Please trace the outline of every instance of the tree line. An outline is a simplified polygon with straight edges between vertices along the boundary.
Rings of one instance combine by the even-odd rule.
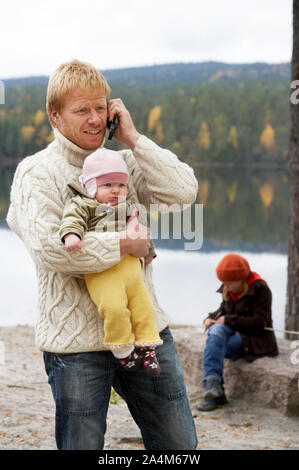
[[[284,78],[271,78],[273,79],[243,81],[231,80],[209,83],[183,84],[130,86],[125,84],[113,84],[111,97],[121,97],[130,111],[137,129],[154,140],[160,145],[171,149],[183,160],[195,167],[201,163],[225,165],[230,163],[252,165],[263,162],[270,163],[287,164],[289,157],[289,130],[290,126],[289,107],[289,82]],[[49,144],[54,136],[45,110],[46,96],[46,85],[32,85],[24,86],[14,85],[7,88],[4,105],[0,105],[0,164],[14,164],[27,155],[34,153]],[[111,148],[118,149],[122,146],[115,141],[105,143]]]

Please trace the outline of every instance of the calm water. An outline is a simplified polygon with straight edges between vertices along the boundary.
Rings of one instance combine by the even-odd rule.
[[[200,169],[196,168],[195,171],[199,184],[197,203],[203,204],[203,215],[204,223],[203,232],[204,238],[203,251],[216,251],[220,248],[228,250],[248,250],[254,252],[286,252],[288,236],[289,218],[289,192],[290,182],[289,171],[285,169],[277,170],[269,168],[265,170],[259,170],[247,168],[238,168]],[[14,168],[1,168],[0,179],[0,224],[4,222],[9,203],[9,194]],[[171,243],[167,243],[168,248],[183,248],[183,244],[175,240]]]
[[[189,325],[202,325],[202,321],[208,313],[217,309],[221,300],[220,294],[215,293],[220,284],[215,275],[215,268],[218,262],[228,251],[208,252],[194,252],[179,250],[170,250],[157,248],[158,257],[153,262],[155,287],[160,305],[170,314],[171,323]],[[0,325],[5,326],[21,324],[34,325],[37,306],[37,286],[34,265],[25,247],[15,234],[9,230],[0,229],[0,263],[1,267],[0,280],[2,288]],[[283,254],[244,252],[238,251],[248,259],[252,269],[264,277],[273,293],[273,313],[274,327],[284,329],[284,313],[286,293],[287,267],[287,256]],[[277,333],[278,338],[283,336]]]

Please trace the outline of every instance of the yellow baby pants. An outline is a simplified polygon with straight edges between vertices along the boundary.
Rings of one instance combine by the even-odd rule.
[[[99,273],[85,274],[86,285],[93,302],[97,305],[99,313],[104,319],[104,344],[111,347],[116,346],[125,347],[134,344],[137,346],[162,344],[156,325],[153,305],[148,291],[143,280],[140,259],[129,254],[126,254],[119,263],[105,271]]]

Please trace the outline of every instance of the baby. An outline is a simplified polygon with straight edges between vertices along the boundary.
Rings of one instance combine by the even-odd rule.
[[[92,300],[97,305],[100,316],[104,319],[104,343],[127,371],[134,371],[143,365],[149,375],[156,376],[160,374],[160,368],[156,356],[155,347],[162,343],[156,326],[154,310],[150,296],[143,280],[141,262],[139,258],[126,254],[118,264],[100,273],[84,274],[86,285]],[[84,162],[82,176],[68,184],[76,194],[67,203],[64,210],[60,231],[60,237],[68,251],[81,250],[84,231],[121,231],[125,229],[127,218],[137,212],[137,205],[127,200],[128,192],[127,182],[128,178],[128,169],[121,155],[117,152],[105,149],[99,149],[88,156]],[[145,260],[147,264],[156,256],[152,242],[150,251]],[[146,225],[146,220],[141,222]]]

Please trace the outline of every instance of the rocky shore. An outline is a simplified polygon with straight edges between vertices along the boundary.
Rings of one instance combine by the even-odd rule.
[[[18,326],[14,327],[0,327],[0,340],[4,350],[4,360],[0,362],[0,450],[55,450],[54,425],[55,412],[53,399],[44,369],[42,354],[35,346],[33,328],[28,326]],[[195,406],[200,398],[197,390],[191,386],[188,390],[198,435],[198,450],[208,450],[212,449],[223,450],[299,450],[299,417],[288,417],[273,409],[255,407],[241,399],[235,400],[221,409],[207,413],[197,412]],[[120,399],[117,404],[110,404],[108,415],[108,424],[105,442],[105,450],[144,450],[139,430],[130,415],[124,402]]]

